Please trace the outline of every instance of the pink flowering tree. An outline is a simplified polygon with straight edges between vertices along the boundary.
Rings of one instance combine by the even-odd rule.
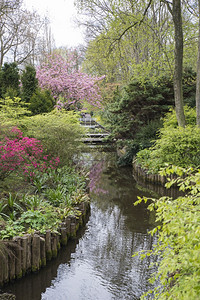
[[[89,104],[96,107],[101,108],[101,99],[100,90],[98,86],[98,82],[105,78],[105,76],[99,77],[93,77],[87,74],[82,72],[77,66],[77,56],[76,58],[73,52],[68,56],[68,59],[63,58],[61,55],[53,55],[48,57],[48,61],[40,66],[37,70],[37,76],[39,84],[42,89],[49,89],[54,97],[57,101],[57,107],[60,108],[64,107],[65,109],[69,110],[71,106],[75,107],[76,109],[81,107],[85,101]]]
[[[34,173],[36,170],[41,172],[45,172],[49,168],[56,168],[59,163],[59,157],[53,158],[48,157],[48,155],[44,155],[42,146],[40,141],[34,138],[24,137],[22,132],[18,128],[14,127],[9,134],[9,136],[6,136],[0,140],[0,180],[5,179],[9,174],[13,172],[17,172],[21,173],[25,175],[25,177],[30,178],[34,177]]]

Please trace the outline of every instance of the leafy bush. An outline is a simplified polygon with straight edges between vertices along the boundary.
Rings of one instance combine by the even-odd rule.
[[[170,109],[168,113],[166,113],[165,117],[163,119],[163,127],[170,127],[177,128],[178,126],[178,124],[176,116],[175,109]],[[186,105],[185,107],[184,105],[184,112],[187,126],[188,125],[196,126],[196,112],[195,108],[192,108]]]
[[[30,112],[28,109],[26,104],[19,97],[9,98],[11,97],[7,97],[3,99],[0,99],[0,111],[1,123],[12,123],[16,120],[24,116],[30,114]]]
[[[147,150],[147,149],[140,151],[137,155],[137,162],[141,164],[142,166],[147,168],[152,171],[158,171],[162,167],[166,166],[166,164],[170,165],[174,165],[182,167],[197,167],[200,163],[200,129],[196,127],[189,126],[185,128],[166,128],[161,131],[160,139],[156,140],[155,145]]]
[[[34,173],[34,170],[39,170],[43,172],[49,168],[54,168],[59,162],[59,158],[54,158],[48,159],[47,155],[44,156],[42,144],[37,139],[33,138],[23,137],[22,133],[19,129],[14,127],[10,132],[14,135],[13,139],[6,136],[0,141],[0,180],[4,179],[11,173],[16,171],[22,173],[28,177],[32,177]]]
[[[20,91],[19,86],[19,81],[20,77],[19,74],[19,70],[16,63],[15,62],[13,63],[5,63],[2,68],[0,72],[0,84],[1,88],[0,93],[0,97],[11,96],[11,94],[14,96],[19,96]],[[5,94],[8,93],[7,95]]]
[[[165,167],[167,165],[175,165],[181,167],[197,167],[200,163],[200,129],[195,125],[196,119],[196,114],[194,108],[185,107],[186,120],[189,125],[185,128],[178,127],[175,112],[174,110],[171,110],[166,116],[163,121],[163,128],[160,129],[158,136],[159,137],[155,142],[153,146],[148,149],[141,150],[136,156],[137,162],[147,169],[152,172],[157,172],[161,167]]]
[[[36,71],[34,67],[30,65],[27,65],[25,68],[25,70],[23,70],[21,78],[22,88],[21,96],[24,102],[30,102],[30,100],[32,96],[36,91],[38,87],[38,81],[36,77]]]
[[[142,149],[151,147],[154,143],[155,139],[158,138],[157,133],[158,129],[162,126],[162,121],[160,120],[155,120],[150,122],[147,125],[142,127],[136,134],[134,139],[132,140],[118,141],[117,143],[118,147],[125,148],[125,154],[118,159],[118,164],[122,166],[127,165],[131,165],[134,157],[138,151],[142,150]]]
[[[168,197],[163,197],[159,199],[151,199],[151,204],[147,207],[150,211],[155,210],[156,214],[157,227],[152,230],[151,234],[157,234],[158,238],[153,250],[146,253],[141,253],[142,257],[153,255],[159,256],[158,269],[152,276],[152,283],[156,281],[155,289],[142,296],[142,299],[149,299],[148,294],[154,296],[153,299],[179,300],[192,299],[199,299],[200,291],[200,275],[199,271],[200,259],[200,242],[199,238],[200,226],[200,170],[195,170],[189,169],[187,171],[180,169],[178,173],[188,175],[184,178],[178,178],[176,181],[181,191],[187,192],[187,196],[181,196],[174,200]],[[169,175],[175,171],[168,168],[167,171],[163,171],[161,175]],[[148,199],[144,198],[135,203],[135,206],[143,200],[147,202]],[[169,186],[173,183],[172,181]]]
[[[140,131],[141,127],[148,125],[152,120],[159,120],[161,116],[165,114],[174,103],[173,94],[173,85],[171,79],[166,77],[161,79],[154,85],[150,81],[146,81],[145,84],[142,82],[134,81],[132,82],[121,90],[117,89],[112,102],[108,105],[105,113],[105,117],[115,138],[129,139],[133,139],[138,131]]]
[[[29,108],[33,115],[49,112],[53,110],[55,104],[55,100],[54,99],[51,95],[50,91],[46,90],[42,91],[42,90],[37,89],[33,95],[31,97],[29,101],[30,103]]]
[[[20,122],[20,125],[29,137],[34,137],[41,141],[42,144],[47,153],[53,156],[58,156],[62,165],[69,165],[69,163],[75,156],[75,155],[79,154],[82,148],[81,137],[84,132],[79,123],[78,115],[72,112],[59,111],[55,110],[52,113],[40,115],[33,116],[25,119]]]
[[[3,239],[10,238],[17,235],[21,235],[24,233],[28,232],[30,233],[34,231],[39,231],[42,233],[46,232],[44,231],[50,229],[55,231],[57,229],[60,219],[54,207],[46,203],[44,207],[43,205],[40,209],[36,210],[28,210],[23,212],[20,217],[16,220],[9,220],[7,224],[3,230],[1,230],[1,236]]]

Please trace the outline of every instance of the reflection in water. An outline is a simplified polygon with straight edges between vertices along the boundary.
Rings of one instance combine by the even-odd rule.
[[[12,287],[8,286],[7,290],[14,291],[19,300],[36,300],[40,299],[47,300],[99,300],[108,300],[110,299],[129,300],[139,299],[142,293],[149,288],[148,278],[153,270],[148,269],[153,258],[148,257],[142,261],[137,257],[131,257],[135,252],[144,249],[151,249],[154,242],[153,238],[148,235],[148,230],[152,228],[154,220],[153,216],[148,212],[144,204],[134,207],[132,202],[136,201],[138,195],[143,196],[145,193],[138,190],[132,177],[132,170],[128,168],[120,169],[116,168],[113,158],[113,153],[98,153],[97,157],[98,161],[104,161],[102,172],[99,177],[96,188],[105,190],[107,193],[91,193],[91,214],[83,235],[80,235],[79,241],[75,240],[70,243],[67,247],[60,252],[59,257],[40,272],[20,281]],[[16,290],[17,285],[24,289],[23,294]],[[23,287],[23,282],[29,282],[28,284]],[[29,290],[32,296],[29,296]]]

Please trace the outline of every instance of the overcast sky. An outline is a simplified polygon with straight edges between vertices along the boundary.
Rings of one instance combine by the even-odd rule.
[[[80,29],[76,27],[74,23],[74,19],[76,16],[76,9],[74,6],[74,0],[23,0],[26,7],[31,10],[33,8],[37,10],[41,14],[46,14],[50,17],[51,21],[51,25],[52,33],[55,39],[56,47],[64,46],[73,47],[77,46],[79,44],[84,43],[83,39],[83,35]]]

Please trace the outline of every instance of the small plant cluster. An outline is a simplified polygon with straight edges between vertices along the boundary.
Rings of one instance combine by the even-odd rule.
[[[186,169],[175,167],[168,167],[161,172],[161,175],[169,176],[170,174],[174,173],[180,176],[175,180],[170,181],[167,185],[169,187],[175,183],[179,186],[180,191],[184,192],[186,196],[181,196],[176,199],[168,197],[163,197],[159,199],[153,199],[141,198],[134,204],[136,205],[143,201],[151,200],[148,209],[156,212],[156,220],[158,225],[151,231],[151,235],[157,234],[157,241],[152,251],[137,253],[141,255],[141,258],[151,255],[155,255],[159,257],[157,264],[158,269],[152,276],[151,281],[153,284],[156,280],[155,288],[144,295],[141,299],[161,299],[172,300],[199,299],[200,293],[200,274],[199,270],[200,260],[200,241],[199,237],[200,229],[200,169],[194,169],[192,168]]]
[[[34,170],[39,170],[42,172],[46,171],[48,168],[52,169],[56,167],[59,163],[59,158],[57,157],[49,158],[48,155],[44,155],[43,148],[39,140],[34,138],[24,137],[22,131],[15,127],[13,127],[8,133],[8,135],[3,137],[0,142],[0,180],[4,179],[11,173],[16,171],[21,172],[28,177],[34,176]]]
[[[0,239],[6,239],[17,235],[21,235],[25,233],[31,233],[35,231],[39,231],[43,234],[48,228],[56,232],[58,225],[62,220],[62,219],[69,215],[76,215],[77,213],[76,206],[84,201],[88,201],[88,196],[85,191],[85,176],[79,173],[72,167],[65,167],[54,169],[49,169],[48,172],[42,173],[39,169],[35,172],[30,183],[29,189],[32,193],[12,193],[10,192],[2,198],[0,209]]]

